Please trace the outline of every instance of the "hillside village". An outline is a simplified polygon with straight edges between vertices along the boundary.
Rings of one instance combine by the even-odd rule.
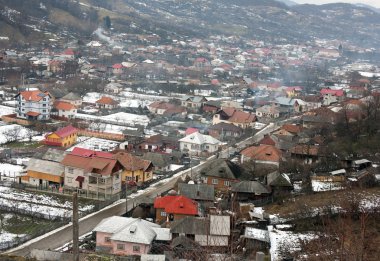
[[[164,39],[156,34],[119,33],[103,26],[98,28],[90,39],[70,42],[54,38],[49,45],[27,48],[8,48],[7,39],[0,39],[0,110],[0,251],[24,251],[22,244],[51,230],[67,225],[72,217],[71,194],[77,192],[80,200],[79,217],[106,213],[108,207],[123,206],[122,213],[111,211],[86,233],[82,233],[80,250],[83,255],[127,256],[133,260],[319,260],[317,256],[328,256],[324,251],[316,251],[329,239],[329,256],[361,255],[367,260],[376,260],[376,244],[378,240],[380,163],[380,69],[379,64],[352,58],[347,53],[369,54],[372,50],[351,44],[321,39],[301,44],[273,44],[242,37],[222,36]],[[59,253],[62,257],[72,251],[72,240],[57,241],[43,250]],[[27,227],[15,230],[11,221],[16,218]],[[347,246],[340,249],[334,238],[345,238]],[[350,224],[359,219],[366,228]],[[344,230],[333,229],[338,222]]]

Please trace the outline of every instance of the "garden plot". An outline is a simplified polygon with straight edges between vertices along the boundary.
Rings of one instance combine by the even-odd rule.
[[[0,126],[0,144],[4,144],[9,142],[20,141],[40,141],[44,139],[43,135],[37,135],[37,133],[36,132],[17,124],[10,124],[12,125],[8,125]]]
[[[0,187],[0,208],[12,212],[27,214],[32,216],[36,216],[47,219],[61,219],[70,218],[72,214],[72,204],[70,201],[60,200],[59,198],[42,194],[38,194],[34,193],[17,190],[12,188],[4,187]],[[90,212],[94,207],[94,205],[88,205],[80,204],[79,211],[82,212]]]
[[[96,121],[124,126],[133,126],[138,125],[147,126],[150,121],[150,119],[145,115],[141,115],[122,112],[117,113],[104,116],[98,116],[86,114],[77,113],[76,118],[89,121]]]
[[[92,137],[79,137],[79,143],[72,147],[67,150],[67,151],[71,151],[76,147],[80,148],[93,150],[98,151],[111,151],[113,150],[119,146],[120,142],[103,139]]]
[[[110,97],[115,100],[119,102],[120,107],[128,107],[133,108],[144,107],[150,104],[152,102],[148,100],[138,96],[135,98],[131,99],[132,95],[127,95],[129,96],[124,97],[109,95],[110,94],[105,95],[101,93],[94,92],[90,92],[85,95],[83,99],[83,102],[94,104],[98,100],[102,97],[105,96]],[[152,96],[155,97],[157,100],[157,96]]]

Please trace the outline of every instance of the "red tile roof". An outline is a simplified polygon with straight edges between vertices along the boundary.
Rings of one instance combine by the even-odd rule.
[[[54,104],[54,108],[56,108],[58,110],[70,111],[71,110],[76,109],[76,106],[70,103],[61,101],[56,101]]]
[[[286,124],[282,126],[282,130],[283,129],[293,134],[294,134],[298,133],[302,131],[302,126],[300,125],[288,124]]]
[[[241,154],[254,160],[263,161],[279,162],[281,158],[281,151],[275,147],[270,145],[263,145],[263,144],[259,146],[252,146],[245,149],[241,151]]]
[[[72,134],[74,134],[78,132],[78,130],[71,125],[69,125],[60,129],[55,132],[54,133],[62,138],[66,137]]]
[[[109,97],[107,97],[103,96],[102,98],[96,101],[96,103],[101,104],[115,105],[119,103],[118,102]]]
[[[194,215],[198,215],[198,204],[194,201],[184,196],[172,195],[167,195],[169,196],[160,197],[156,198],[154,202],[154,208],[159,209],[164,209],[166,213],[173,214]]]
[[[44,98],[44,97],[49,96],[50,96],[50,93],[48,92],[42,92],[39,90],[36,90],[32,91],[23,91],[19,93],[16,97],[19,95],[21,95],[25,100],[30,101],[35,101],[37,102]]]
[[[334,90],[326,88],[324,89],[323,89],[319,92],[323,95],[327,94],[331,94],[331,95],[340,97],[344,95],[344,91],[342,90]]]
[[[274,140],[268,135],[265,135],[263,139],[259,141],[259,144],[268,145],[275,146],[276,144]]]
[[[30,116],[35,117],[39,115],[40,115],[40,113],[31,111],[27,112],[26,115]]]
[[[115,158],[121,163],[125,170],[133,171],[140,170],[146,171],[150,169],[153,166],[151,161],[141,159],[132,155],[132,154],[124,152],[119,152],[115,154]]]
[[[91,150],[75,148],[70,154],[67,154],[61,163],[63,165],[77,168],[82,169],[86,172],[96,173],[107,176],[107,175],[111,175],[115,172],[121,169],[121,165],[117,160],[113,158],[113,154],[104,152],[91,151]]]

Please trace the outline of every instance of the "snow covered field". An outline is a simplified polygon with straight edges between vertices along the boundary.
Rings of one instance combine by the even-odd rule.
[[[122,112],[117,113],[104,116],[98,116],[78,113],[75,118],[92,121],[98,120],[102,122],[119,125],[128,126],[133,126],[138,125],[147,126],[150,121],[150,119],[145,115],[140,115]]]
[[[66,201],[60,200],[55,197],[42,194],[37,194],[29,192],[21,191],[16,189],[5,187],[0,187],[0,208],[8,209],[12,209],[16,212],[27,214],[36,214],[47,219],[64,218],[71,217],[72,213],[72,204],[70,201]],[[83,212],[91,211],[95,207],[92,205],[82,205],[78,209]]]
[[[336,190],[340,190],[344,188],[341,182],[324,182],[316,180],[313,180],[311,181],[312,185],[312,190],[315,192],[319,192]]]
[[[4,115],[7,115],[15,113],[15,108],[7,106],[1,105],[0,106],[0,117]]]
[[[32,136],[32,141],[40,141],[44,139],[44,135],[39,135],[31,130],[20,125],[14,124],[10,124],[12,125],[6,125],[0,126],[0,144],[4,144],[11,141],[29,141],[29,136]]]
[[[71,151],[76,147],[93,150],[100,151],[111,151],[119,146],[120,142],[103,139],[92,137],[86,137],[82,136],[78,138],[79,143],[72,147],[67,150],[67,151]]]
[[[144,107],[148,105],[154,101],[165,99],[165,97],[149,95],[138,94],[129,92],[123,92],[122,91],[121,96],[109,95],[110,94],[105,95],[101,93],[93,92],[91,92],[86,94],[83,98],[83,102],[96,104],[95,103],[95,102],[104,96],[110,97],[115,100],[119,102],[120,107],[129,107],[133,108]]]

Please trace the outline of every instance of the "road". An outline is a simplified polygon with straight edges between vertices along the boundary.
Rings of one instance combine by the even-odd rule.
[[[132,209],[134,205],[137,205],[142,198],[145,197],[155,198],[156,196],[173,188],[175,183],[179,177],[184,177],[192,172],[198,171],[207,161],[191,168],[192,170],[188,169],[177,174],[174,177],[163,180],[153,185],[146,190],[146,192],[139,194],[133,198],[127,200],[127,205],[125,200],[120,200],[113,204],[97,212],[84,217],[79,220],[79,235],[82,236],[92,231],[99,222],[105,218],[123,215],[126,211],[126,206],[128,206],[128,211]],[[58,248],[71,241],[72,241],[72,223],[52,231],[46,234],[29,241],[15,248],[9,250],[4,254],[20,256],[28,256],[32,249],[51,250]],[[214,156],[207,159],[210,160],[216,157]]]
[[[98,223],[105,218],[123,215],[126,211],[126,206],[128,206],[128,211],[132,209],[134,205],[137,205],[142,198],[146,197],[155,198],[156,196],[173,188],[178,178],[195,173],[208,161],[216,158],[216,156],[212,156],[205,162],[177,174],[174,177],[167,180],[163,180],[153,185],[144,192],[128,200],[126,205],[125,199],[120,201],[97,212],[84,217],[79,220],[79,235],[81,236],[90,232],[91,232]],[[72,225],[70,224],[50,232],[44,235],[27,242],[15,248],[8,250],[5,254],[21,256],[28,256],[32,249],[38,249],[45,250],[58,248],[71,241],[72,241]],[[235,147],[229,147],[219,153],[219,158],[229,158],[230,153],[233,153],[253,144],[263,138],[265,134],[267,134],[276,130],[291,119],[289,119],[276,123],[271,123],[251,137],[241,142],[237,143]]]

